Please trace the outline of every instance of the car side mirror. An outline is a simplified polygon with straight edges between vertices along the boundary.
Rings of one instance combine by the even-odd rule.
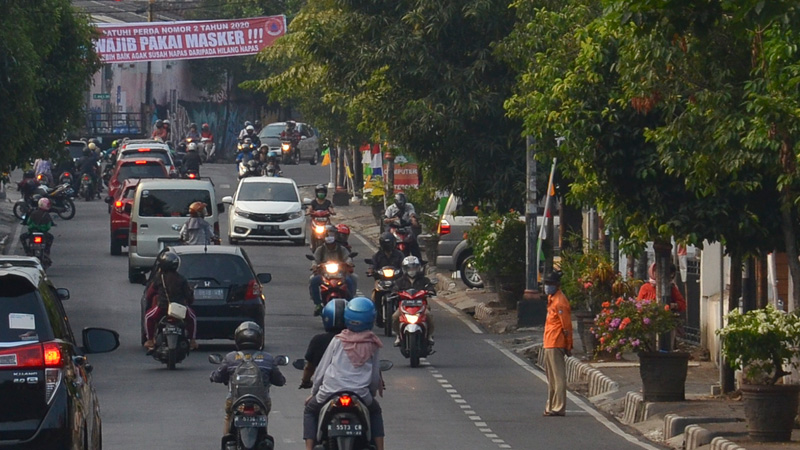
[[[56,291],[58,298],[63,301],[70,299],[70,293],[68,289],[64,288],[57,288]]]
[[[124,212],[127,214],[131,214],[132,212],[132,204],[128,203],[124,206]]]
[[[217,203],[217,208],[219,213],[224,213],[225,209],[224,203]]]
[[[222,198],[222,203],[225,204],[233,204],[233,197],[231,196],[226,196]]]
[[[93,328],[84,328],[82,332],[83,350],[86,353],[104,353],[112,351],[119,347],[119,336],[117,332],[112,330],[101,328]]]
[[[304,205],[302,206],[308,206],[312,204],[312,200],[309,198],[303,198],[302,204]]]
[[[261,273],[257,274],[257,276],[258,281],[262,284],[266,284],[270,282],[272,278],[272,277],[270,273]]]
[[[217,364],[217,365],[222,363],[223,359],[221,355],[217,353],[213,353],[208,355],[208,361],[213,364]]]

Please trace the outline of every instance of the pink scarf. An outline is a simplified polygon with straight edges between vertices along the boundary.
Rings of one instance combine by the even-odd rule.
[[[373,355],[377,350],[383,346],[378,337],[371,331],[355,332],[345,329],[336,337],[341,340],[343,344],[343,348],[354,367],[359,367],[365,364]]]

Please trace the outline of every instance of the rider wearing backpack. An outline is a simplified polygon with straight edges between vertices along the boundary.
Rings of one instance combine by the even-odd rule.
[[[283,386],[286,381],[284,376],[279,369],[272,355],[262,351],[263,345],[263,333],[261,327],[254,322],[249,321],[241,324],[235,331],[235,342],[237,350],[226,355],[222,363],[210,376],[211,382],[227,384],[240,366],[255,364],[261,371],[262,389],[258,396],[263,400],[268,412],[271,408],[271,402],[269,394],[269,385]],[[232,412],[231,407],[234,399],[230,394],[226,400],[225,413],[225,423],[224,434],[228,434],[230,430],[230,424]]]

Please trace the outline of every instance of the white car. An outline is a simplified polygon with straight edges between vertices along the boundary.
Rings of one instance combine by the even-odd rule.
[[[258,240],[289,240],[296,245],[305,245],[305,216],[297,187],[293,179],[277,177],[249,177],[241,180],[233,197],[227,196],[222,199],[223,203],[230,204],[228,240],[231,245],[247,239]]]

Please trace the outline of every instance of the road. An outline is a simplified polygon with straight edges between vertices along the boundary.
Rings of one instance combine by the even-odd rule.
[[[547,390],[542,374],[500,347],[501,336],[484,334],[457,312],[438,303],[432,308],[437,318],[436,353],[421,367],[414,369],[385,336],[381,356],[394,362],[394,369],[384,374],[387,389],[381,402],[386,424],[386,448],[430,449],[607,449],[656,448],[633,439],[572,395],[566,417],[541,417]],[[146,448],[175,449],[219,449],[226,387],[208,382],[213,367],[207,360],[207,354],[232,351],[232,342],[218,341],[205,342],[173,371],[144,354],[139,344],[139,300],[144,287],[127,283],[127,257],[109,255],[106,203],[77,201],[77,216],[71,221],[58,221],[50,276],[58,287],[70,288],[71,298],[65,304],[75,332],[88,325],[112,328],[120,333],[121,347],[113,353],[91,356],[94,381],[101,405],[104,444],[107,449],[122,450]],[[274,279],[266,286],[267,304],[266,331],[269,352],[301,359],[310,338],[323,330],[319,318],[313,316],[307,288],[309,262],[302,256],[309,251],[305,247],[244,243],[257,272],[270,272]],[[302,449],[302,405],[309,391],[298,389],[301,372],[289,366],[283,369],[288,385],[272,388],[273,409],[270,418],[270,430],[278,449]],[[236,180],[233,164],[204,166],[202,174],[213,178],[219,199],[234,192]],[[328,168],[305,165],[283,167],[285,176],[294,177],[298,184],[311,184],[328,181]],[[359,254],[357,269],[363,275],[363,258],[373,253],[361,239],[350,237]],[[360,289],[367,291],[371,280],[361,275]],[[220,220],[223,235],[228,231],[224,213]]]

